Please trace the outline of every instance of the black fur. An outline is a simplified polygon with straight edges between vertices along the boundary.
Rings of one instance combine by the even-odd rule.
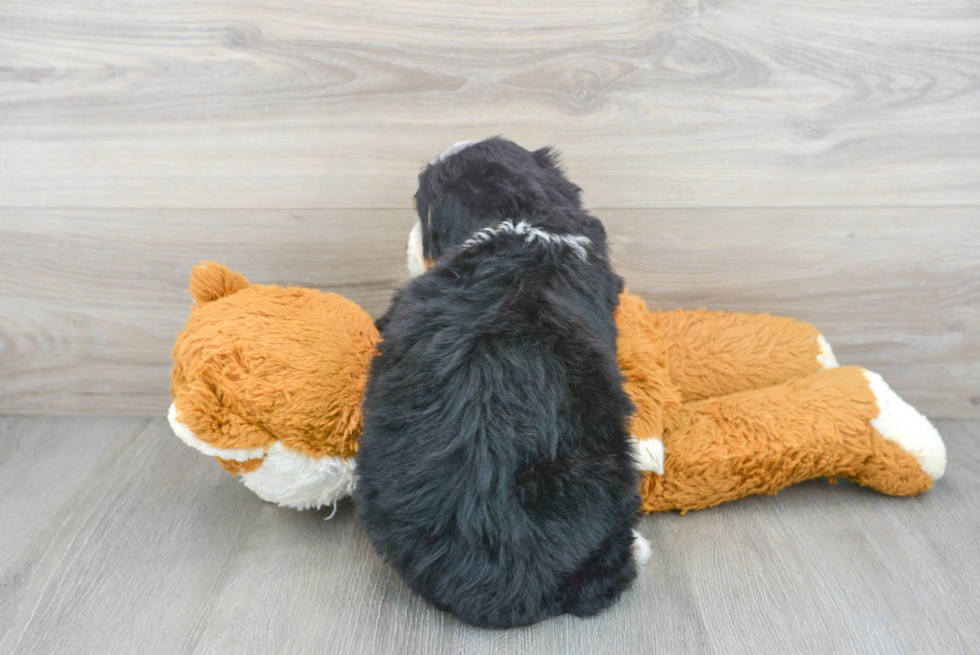
[[[508,627],[529,624],[563,612],[588,616],[612,604],[637,574],[631,547],[639,502],[638,477],[625,428],[632,409],[615,358],[616,331],[613,317],[622,283],[609,266],[603,225],[578,207],[578,189],[564,179],[547,152],[530,153],[498,138],[491,154],[464,151],[426,169],[419,178],[418,211],[424,224],[432,207],[435,249],[443,255],[434,266],[398,293],[383,322],[383,341],[373,362],[364,401],[365,421],[358,454],[357,509],[374,545],[414,590],[439,608],[480,627]],[[553,234],[589,236],[585,260],[571,247],[504,231],[484,241],[461,245],[478,227],[497,225],[506,214]],[[557,174],[560,182],[540,182]]]
[[[508,140],[496,137],[474,144],[442,162],[426,167],[419,176],[419,186],[415,199],[423,231],[424,254],[429,261],[436,261],[448,250],[460,244],[481,228],[496,224],[507,218],[515,219],[545,215],[562,207],[581,209],[580,188],[566,179],[557,162],[557,152],[547,147],[531,152]],[[598,236],[595,227],[581,226],[586,237]],[[588,216],[598,229],[602,230],[600,222]]]

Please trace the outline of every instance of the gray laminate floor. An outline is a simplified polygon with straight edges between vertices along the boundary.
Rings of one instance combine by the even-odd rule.
[[[911,500],[885,497],[847,483],[810,482],[769,497],[750,498],[707,511],[644,517],[639,528],[653,543],[656,554],[635,585],[614,608],[593,619],[557,618],[523,630],[485,631],[468,627],[430,608],[413,596],[373,552],[348,502],[327,522],[328,512],[295,512],[263,503],[211,461],[180,444],[161,419],[0,417],[0,653],[426,653],[719,653],[980,653],[980,421],[939,421],[951,455],[948,473],[933,491]]]

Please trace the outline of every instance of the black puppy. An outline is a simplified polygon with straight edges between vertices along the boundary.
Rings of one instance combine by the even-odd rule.
[[[613,318],[622,284],[608,263],[604,226],[580,208],[579,189],[565,179],[549,149],[530,152],[509,141],[495,138],[456,145],[423,169],[416,198],[419,220],[409,247],[421,275],[399,292],[380,324],[383,336],[366,391],[355,500],[373,544],[413,589],[436,606],[480,627],[508,627],[528,624],[566,612],[586,617],[612,604],[637,574],[637,559],[650,550],[634,529],[639,505],[638,476],[626,430],[632,406],[623,389],[615,354],[616,330]]]
[[[407,250],[409,271],[414,276],[420,275],[449,248],[460,244],[482,228],[493,225],[506,218],[542,216],[561,208],[581,209],[580,188],[567,180],[556,162],[556,156],[551,148],[543,148],[532,153],[512,142],[499,138],[459,142],[431,161],[419,176],[419,188],[415,196],[419,220],[410,233]],[[602,226],[597,220],[591,219],[591,223]]]

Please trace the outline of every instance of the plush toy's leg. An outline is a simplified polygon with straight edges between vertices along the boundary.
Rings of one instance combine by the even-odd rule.
[[[841,476],[889,495],[910,495],[929,489],[945,470],[946,457],[943,442],[929,421],[895,394],[878,375],[857,367],[842,367],[818,372],[805,378],[759,390],[748,391],[682,405],[674,424],[664,436],[663,474],[647,472],[640,488],[645,512],[706,508],[747,495],[773,493],[791,484],[813,478]]]
[[[813,326],[791,319],[759,314],[695,311],[650,312],[642,298],[623,292],[616,317],[619,334],[617,345],[619,364],[624,376],[624,387],[636,407],[630,426],[638,462],[644,471],[662,471],[664,427],[673,424],[682,403],[754,389],[759,389],[801,378],[837,365],[830,346]]]
[[[837,363],[829,344],[812,325],[787,318],[761,314],[678,310],[667,312],[650,312],[650,324],[665,340],[670,378],[680,388],[684,403],[754,389],[759,389],[810,375],[823,369],[836,367]]]

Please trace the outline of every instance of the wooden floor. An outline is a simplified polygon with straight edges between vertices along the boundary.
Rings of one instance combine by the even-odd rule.
[[[562,617],[512,631],[486,631],[466,626],[422,603],[374,553],[348,502],[328,521],[329,512],[298,512],[265,504],[209,459],[183,446],[161,419],[8,417],[0,421],[0,652],[13,654],[298,653],[431,655],[465,653],[702,654],[977,653],[980,642],[980,421],[940,421],[937,425],[948,442],[950,466],[934,490],[913,499],[889,498],[845,482],[810,481],[772,496],[749,498],[706,511],[644,517],[639,530],[652,541],[655,555],[617,606],[592,619]]]

